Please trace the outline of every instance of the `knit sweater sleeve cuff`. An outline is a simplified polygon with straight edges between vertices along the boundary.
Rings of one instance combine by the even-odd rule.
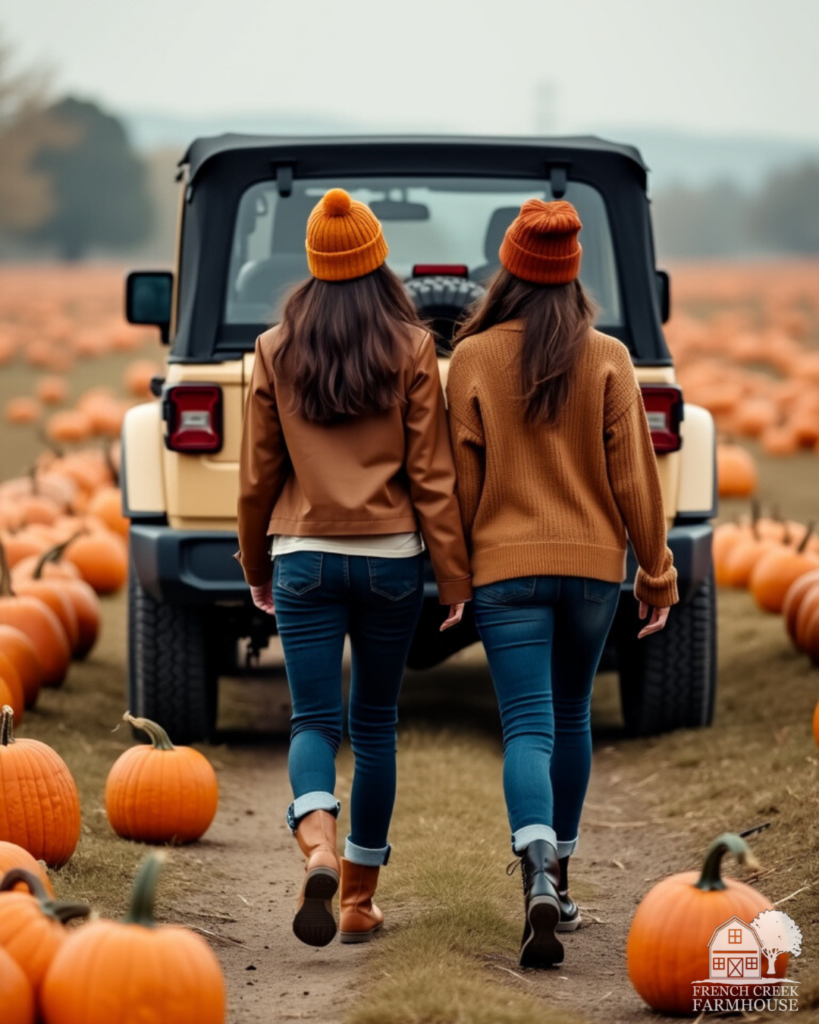
[[[638,568],[634,586],[635,598],[653,607],[660,608],[669,607],[677,603],[679,599],[677,584],[677,569],[672,565],[662,575],[655,577],[649,576],[642,568]]]

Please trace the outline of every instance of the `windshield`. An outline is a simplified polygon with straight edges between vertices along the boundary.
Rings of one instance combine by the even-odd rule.
[[[526,198],[552,199],[549,182],[528,179],[375,177],[295,180],[290,196],[280,197],[275,181],[258,182],[244,192],[237,212],[228,276],[224,320],[225,324],[266,326],[277,320],[281,302],[294,285],[309,275],[304,244],[308,214],[322,195],[332,187],[343,186],[354,198],[369,205],[381,221],[390,252],[387,264],[405,280],[413,276],[413,267],[424,264],[467,264],[470,278],[483,284],[498,267],[498,250],[506,230]],[[622,322],[616,263],[605,205],[601,194],[590,185],[570,181],[564,197],[577,207],[583,226],[580,238],[583,248],[581,280],[600,308],[599,324],[617,328]]]

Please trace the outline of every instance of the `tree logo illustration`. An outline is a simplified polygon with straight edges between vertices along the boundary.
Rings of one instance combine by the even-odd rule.
[[[784,912],[772,909],[763,911],[750,923],[758,937],[761,948],[767,960],[767,975],[774,975],[776,958],[782,953],[786,952],[798,957],[801,953],[802,933],[797,924]]]

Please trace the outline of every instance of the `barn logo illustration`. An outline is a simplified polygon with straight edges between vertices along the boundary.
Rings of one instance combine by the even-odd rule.
[[[801,952],[802,933],[797,924],[784,912],[773,909],[762,911],[750,924],[734,916],[716,928],[708,944],[709,956],[709,979],[693,982],[694,997],[693,1010],[698,1013],[753,1012],[798,1009],[797,982],[776,976],[776,960],[783,952],[798,957]]]

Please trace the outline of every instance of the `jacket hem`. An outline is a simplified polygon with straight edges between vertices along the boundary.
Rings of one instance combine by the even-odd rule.
[[[368,517],[363,519],[335,520],[289,519],[279,516],[271,517],[268,528],[268,535],[281,534],[293,536],[366,536],[420,531],[415,515],[405,513],[399,516],[388,518],[380,518]]]

